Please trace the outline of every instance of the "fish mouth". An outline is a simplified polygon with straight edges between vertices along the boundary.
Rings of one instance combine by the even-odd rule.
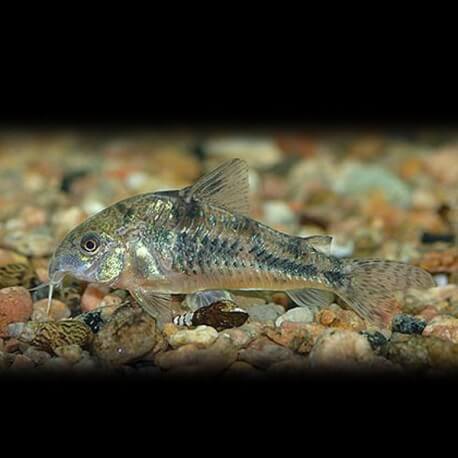
[[[58,272],[54,272],[50,278],[50,284],[54,285],[55,286],[59,285],[63,280],[63,279],[67,273],[68,272],[62,271],[56,271]]]

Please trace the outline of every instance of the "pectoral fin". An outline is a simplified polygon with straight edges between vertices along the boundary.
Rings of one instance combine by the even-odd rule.
[[[174,316],[180,313],[178,305],[173,303],[172,296],[169,294],[164,294],[145,288],[139,288],[130,292],[139,305],[160,324],[164,324],[172,321]]]

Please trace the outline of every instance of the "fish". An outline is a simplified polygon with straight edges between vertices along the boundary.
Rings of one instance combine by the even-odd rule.
[[[120,201],[95,214],[69,232],[58,246],[49,263],[50,301],[53,293],[53,287],[58,287],[64,276],[69,274],[80,280],[128,290],[138,304],[161,323],[171,322],[177,311],[174,295],[192,295],[200,308],[224,297],[221,291],[251,292],[256,291],[283,291],[298,306],[320,309],[332,303],[337,295],[355,312],[370,323],[381,328],[387,328],[399,304],[395,293],[412,288],[429,288],[434,286],[432,276],[421,268],[405,263],[380,259],[338,258],[330,254],[332,236],[322,235],[303,237],[283,233],[249,217],[249,172],[247,163],[239,158],[226,162],[185,188],[141,194]]]

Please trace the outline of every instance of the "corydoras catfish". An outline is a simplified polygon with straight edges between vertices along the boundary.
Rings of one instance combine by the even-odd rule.
[[[248,166],[243,160],[235,159],[223,164],[197,181],[194,185],[178,190],[142,194],[125,199],[95,214],[67,234],[56,250],[49,266],[50,290],[60,282],[65,274],[70,274],[80,280],[98,283],[128,290],[141,307],[162,322],[171,321],[175,312],[171,294],[194,294],[201,298],[200,304],[208,304],[217,290],[261,290],[284,291],[298,306],[322,307],[330,304],[336,295],[345,301],[354,311],[374,325],[385,329],[389,324],[398,304],[394,293],[411,288],[427,288],[434,285],[431,275],[422,269],[405,263],[376,259],[340,259],[330,255],[331,236],[298,237],[279,232],[249,217],[248,184]]]

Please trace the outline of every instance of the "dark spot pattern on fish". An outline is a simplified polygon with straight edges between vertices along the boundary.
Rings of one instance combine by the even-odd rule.
[[[292,239],[288,241],[287,248],[288,251],[291,257],[295,259],[299,258],[303,252],[303,250],[300,241],[294,238],[292,238]]]
[[[185,216],[191,220],[195,219],[201,216],[201,207],[198,202],[194,199],[193,198],[188,202],[186,202],[185,207]]]
[[[318,272],[318,271],[317,267],[311,264],[307,264],[303,266],[303,268],[304,276],[309,277],[313,277],[317,276]]]
[[[346,275],[341,272],[337,270],[333,270],[329,271],[323,272],[324,277],[333,285],[336,286],[343,286]]]
[[[132,206],[128,205],[123,202],[120,202],[115,205],[116,209],[122,217],[122,218],[124,224],[128,224],[134,218],[136,213],[134,208]]]

